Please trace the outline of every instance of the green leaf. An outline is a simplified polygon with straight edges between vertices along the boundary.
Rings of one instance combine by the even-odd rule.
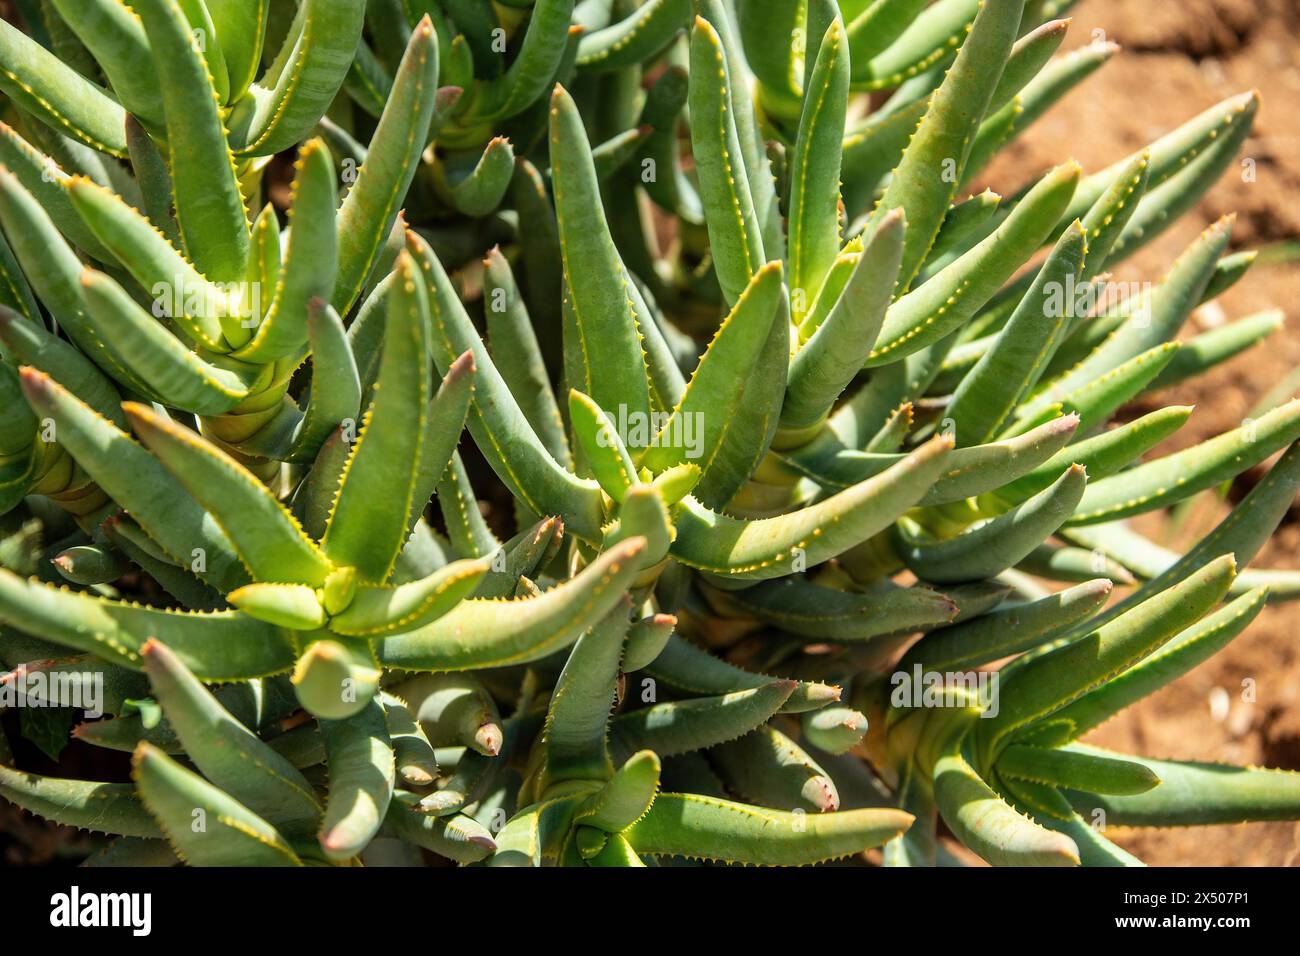
[[[910,534],[904,529],[900,529],[900,557],[923,580],[945,583],[979,580],[993,576],[1015,565],[1061,526],[1075,509],[1085,492],[1086,476],[1083,467],[1071,466],[1052,486],[1008,512],[947,540],[930,541]]]
[[[227,68],[230,89],[228,102],[237,101],[253,82],[260,68],[270,9],[270,0],[204,0]]]
[[[846,642],[868,641],[876,637],[925,629],[950,623],[956,610],[954,603],[942,594],[924,587],[895,587],[864,593],[819,586],[799,577],[792,576],[733,591],[707,591],[706,596],[715,610],[725,617],[741,614],[758,618],[792,634],[807,638]]]
[[[611,750],[616,754],[632,754],[640,750],[651,750],[663,758],[716,746],[754,732],[789,701],[797,687],[795,681],[758,678],[755,687],[723,694],[661,703],[620,715],[610,723]]]
[[[473,592],[489,569],[491,563],[482,559],[455,561],[424,578],[393,587],[361,584],[347,608],[330,619],[330,630],[346,635],[375,638],[420,628],[449,612],[458,602]]]
[[[614,704],[624,645],[629,624],[629,602],[620,602],[575,643],[552,693],[543,735],[546,757],[544,795],[552,787],[573,780],[609,780],[615,771],[605,747],[609,715]]]
[[[58,761],[61,753],[70,741],[70,734],[73,727],[79,720],[80,712],[74,707],[41,706],[25,706],[20,709],[20,728],[23,738],[34,744],[51,760]]]
[[[1150,349],[1172,340],[1200,298],[1228,242],[1232,219],[1225,217],[1206,230],[1176,261],[1159,285],[1149,293],[1139,293],[1133,302],[1123,304],[1129,318],[1086,358],[1063,375],[1048,384],[1020,413],[1025,418],[1072,391],[1097,379]]]
[[[1097,482],[1089,487],[1071,520],[1071,524],[1092,524],[1111,521],[1163,507],[1232,478],[1300,438],[1300,401],[1293,401],[1237,428],[1185,450],[1147,462],[1125,472]]]
[[[862,368],[876,341],[894,290],[906,224],[900,210],[881,219],[862,250],[853,260],[852,269],[829,311],[791,361],[786,393],[781,413],[781,426],[787,429],[806,428],[821,420]],[[832,284],[829,279],[820,294],[826,297]]]
[[[161,89],[148,41],[143,25],[127,6],[117,0],[53,0],[53,5],[60,16],[92,54],[104,73],[113,91],[127,112],[154,126],[161,125],[164,117]]]
[[[207,778],[251,810],[280,829],[288,838],[302,841],[312,838],[321,818],[321,807],[309,783],[293,766],[239,722],[202,685],[169,648],[156,641],[148,641],[140,652],[154,693],[190,759]]]
[[[733,104],[733,72],[717,27],[707,19],[697,15],[691,32],[689,102],[692,144],[701,199],[705,207],[712,260],[726,301],[733,304],[765,261],[764,239],[749,180]]]
[[[1273,820],[1293,820],[1300,816],[1300,773],[1287,770],[1236,767],[1219,764],[1160,760],[1122,755],[1121,759],[1145,766],[1161,780],[1160,786],[1140,795],[1120,796],[1070,793],[1069,798],[1082,815],[1089,816],[1097,809],[1104,811],[1107,825],[1161,827],[1207,825]],[[1106,757],[1111,754],[1098,748],[1077,747],[1079,751]]]
[[[1068,837],[1046,829],[1014,810],[975,773],[955,745],[942,754],[934,768],[934,799],[945,822],[962,843],[991,864],[1003,866],[1076,866],[1080,863],[1078,848]]]
[[[497,370],[440,263],[425,241],[412,235],[408,245],[430,285],[430,303],[433,319],[433,356],[438,368],[445,371],[459,355],[472,350],[475,370],[475,395],[467,424],[476,444],[503,483],[537,515],[560,514],[571,531],[592,542],[600,540],[603,510],[598,483],[579,479],[558,463],[536,435]]]
[[[902,207],[907,218],[908,227],[898,285],[900,292],[906,289],[930,250],[961,179],[973,137],[996,88],[1016,38],[1023,7],[1023,0],[983,0],[954,62],[932,99],[877,207],[877,213]]]
[[[1048,785],[1082,790],[1088,792],[1127,795],[1145,793],[1162,782],[1149,768],[1139,763],[1103,757],[1090,753],[1012,743],[998,758],[997,769],[999,774]]]
[[[607,413],[591,398],[576,389],[569,389],[569,415],[574,435],[588,465],[604,491],[616,502],[621,502],[632,485],[638,482],[637,469]]]
[[[782,321],[782,264],[774,261],[759,268],[711,340],[676,408],[640,454],[639,464],[655,474],[695,457],[706,477],[722,450],[737,419],[736,412],[751,375],[767,346],[774,323]],[[636,424],[629,411],[629,423]],[[641,443],[629,442],[633,447]]]
[[[327,765],[329,770],[329,796],[320,835],[320,845],[329,859],[337,861],[356,856],[378,831],[388,812],[395,781],[394,757],[383,708],[377,700],[371,699],[359,713],[341,720],[320,720],[320,731],[325,744]]]
[[[335,220],[337,197],[334,165],[324,141],[316,137],[300,147],[295,167],[296,174],[291,191],[288,236],[283,263],[275,280],[274,293],[252,339],[233,353],[236,359],[256,364],[265,364],[297,354],[308,341],[308,319],[310,303],[317,299],[329,301],[334,291],[338,260]]]
[[[41,207],[61,232],[76,246],[99,261],[112,261],[113,256],[86,226],[71,204],[67,189],[72,179],[53,159],[30,144],[8,125],[0,123],[0,160],[31,194],[37,198]],[[19,298],[24,304],[9,303],[30,318],[35,318],[34,303],[29,292]],[[5,280],[7,286],[19,281],[22,277],[16,275]],[[6,272],[13,268],[6,263]]]
[[[193,866],[301,866],[300,860],[271,825],[220,790],[185,768],[148,743],[142,743],[133,754],[132,775],[141,798],[182,860]]]
[[[1149,656],[1054,714],[1051,719],[1053,723],[1068,724],[1070,739],[1076,739],[1107,720],[1118,712],[1175,680],[1212,656],[1248,627],[1264,607],[1269,593],[1261,587],[1243,595],[1174,637]]]
[[[141,669],[140,651],[151,637],[165,643],[199,678],[210,681],[246,680],[287,670],[294,663],[290,635],[276,626],[264,624],[238,612],[186,613],[126,604],[77,592],[58,590],[38,582],[26,581],[9,571],[0,569],[0,616],[17,628],[135,670]]]
[[[1004,746],[1007,735],[1031,722],[1056,711],[1133,665],[1200,617],[1223,597],[1236,573],[1232,555],[1222,556],[1174,587],[1146,601],[1082,637],[1025,662],[1006,678],[997,716],[978,721],[980,750],[986,764]]]
[[[382,358],[375,396],[352,450],[321,545],[336,565],[357,567],[363,582],[378,584],[386,581],[414,520],[428,498],[418,501],[422,447],[434,422],[458,436],[468,404],[473,370],[472,358],[453,363],[438,399],[432,402],[432,384],[428,361],[429,315],[427,291],[410,256],[404,253],[397,266],[398,281],[390,292]]]
[[[991,235],[907,294],[897,299],[887,312],[883,327],[865,365],[871,367],[892,363],[942,339],[966,322],[1031,256],[1048,237],[1076,187],[1081,168],[1075,163],[1065,163],[1047,174]],[[909,242],[925,228],[925,222],[914,223],[912,210],[903,205],[907,216],[907,235]],[[888,190],[877,209],[876,217],[884,217],[893,195]],[[947,198],[933,225],[936,234],[947,207]],[[907,281],[908,249],[904,248],[903,281]],[[935,178],[932,170],[926,170],[926,178]]]
[[[313,385],[308,394],[306,410],[294,433],[290,458],[296,460],[313,460],[330,434],[344,422],[358,419],[362,397],[362,387],[353,353],[340,317],[324,300],[314,299],[307,304],[307,332],[312,357]]]
[[[154,57],[167,121],[167,139],[177,218],[188,254],[205,277],[218,282],[242,281],[249,253],[249,226],[234,160],[228,145],[217,96],[206,61],[179,6],[168,0],[136,0],[132,8],[143,22],[152,50],[169,51],[169,55]],[[228,335],[236,331],[227,325]],[[237,338],[231,344],[242,344]]]
[[[16,104],[53,129],[92,148],[123,159],[127,153],[125,135],[125,112],[115,99],[5,20],[0,25],[0,88]]]
[[[565,330],[566,354],[575,363],[569,377],[570,385],[589,395],[602,408],[637,417],[649,417],[650,387],[643,354],[641,325],[654,319],[639,309],[630,290],[631,280],[610,235],[603,209],[589,145],[576,105],[563,87],[558,86],[550,101],[550,140],[553,187],[568,306]],[[627,441],[634,448],[642,443]]]
[[[489,141],[477,163],[467,174],[453,178],[447,187],[452,204],[459,212],[472,217],[484,217],[493,212],[502,201],[513,177],[515,160],[514,152],[508,139],[501,137],[495,137]]]
[[[1085,226],[1076,221],[1062,235],[1040,270],[1033,284],[989,350],[963,379],[948,405],[945,415],[955,423],[957,440],[962,446],[978,445],[994,437],[1013,412],[1021,397],[1034,386],[1069,326],[1073,311],[1064,301],[1063,290],[1071,289],[1082,274],[1088,247]]]
[[[530,662],[570,645],[617,604],[639,568],[636,559],[645,546],[644,540],[635,538],[613,546],[572,579],[534,597],[518,600],[465,600],[432,624],[401,635],[386,637],[379,646],[379,657],[387,666],[411,670],[456,671]]]
[[[262,377],[258,369],[224,362],[227,367],[211,363],[188,348],[136,302],[127,291],[106,274],[87,269],[80,279],[86,308],[84,313],[87,325],[124,365],[129,365],[151,394],[173,407],[203,415],[220,415],[228,412],[245,399]]]
[[[605,784],[575,815],[575,824],[598,828],[609,833],[616,833],[627,829],[644,816],[653,803],[658,791],[661,765],[659,757],[651,750],[643,750],[635,754],[621,766]]]
[[[496,247],[489,251],[485,260],[484,293],[487,338],[495,365],[534,431],[557,462],[566,467],[571,466],[571,456],[559,408],[552,390],[538,337],[522,294],[516,285],[509,263]]]
[[[689,0],[649,0],[623,18],[606,26],[582,34],[578,46],[577,66],[583,73],[612,73],[649,61],[665,49],[690,20],[691,6]]]
[[[821,767],[791,739],[767,724],[734,740],[710,749],[709,758],[731,791],[764,805],[789,810],[799,809],[816,813],[836,811],[839,806],[839,796],[834,783]]]
[[[161,833],[159,827],[142,802],[134,784],[116,784],[47,777],[0,765],[0,794],[13,803],[45,819],[86,830],[146,838],[157,838]]]
[[[110,422],[96,414],[50,378],[32,370],[22,372],[23,391],[32,407],[55,421],[59,441],[96,480],[99,485],[140,524],[173,561],[193,569],[198,576],[224,592],[250,580],[231,543],[202,505],[182,489],[160,462]]]
[[[350,68],[364,25],[364,5],[346,0],[302,0],[283,47],[258,84],[254,83],[231,117],[232,138],[240,144],[239,155],[268,156],[288,148],[305,139],[336,96]]]
[[[919,664],[925,671],[944,672],[967,670],[1040,646],[1074,625],[1086,620],[1104,606],[1113,589],[1112,582],[1096,578],[1041,599],[984,614],[959,624],[931,631],[909,649],[897,666],[898,672],[909,672]]]
[[[841,150],[849,92],[850,56],[843,23],[837,16],[830,24],[816,49],[815,62],[803,93],[804,103],[790,166],[789,227],[789,260],[793,321],[798,325],[816,297],[840,249],[839,194],[841,171]]]
[[[404,198],[418,168],[421,156],[427,144],[426,135],[434,114],[438,72],[438,39],[429,20],[425,19],[413,30],[390,96],[357,177],[338,212],[337,225],[339,265],[332,303],[340,315],[346,315],[360,296],[397,218]],[[360,17],[362,5],[342,0],[331,0],[325,5],[340,10],[330,16]],[[351,63],[351,48],[342,58]],[[360,34],[360,22],[356,23],[355,36]]]
[[[810,568],[868,539],[888,527],[921,498],[943,470],[952,441],[940,435],[885,472],[800,511],[772,518],[741,520],[714,513],[688,497],[674,509],[673,518],[678,533],[671,552],[682,564],[737,580],[763,580],[786,575],[796,559]]]
[[[854,855],[884,843],[902,833],[912,823],[911,815],[891,809],[848,810],[830,814],[808,815],[754,807],[714,798],[690,794],[662,793],[644,818],[626,832],[626,838],[636,852],[654,856],[673,856],[774,866],[805,865]]]
[[[467,864],[482,861],[497,851],[497,844],[488,830],[471,818],[460,814],[437,816],[417,812],[398,799],[394,799],[389,805],[381,834],[394,836],[454,861]]]
[[[251,472],[203,438],[140,403],[123,403],[135,433],[185,489],[208,510],[229,537],[242,562],[256,580],[266,582],[305,583],[319,588],[332,568],[330,562],[302,530],[296,519]]]

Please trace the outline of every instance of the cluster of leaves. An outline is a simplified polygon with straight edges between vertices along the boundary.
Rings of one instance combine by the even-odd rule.
[[[1223,523],[1182,556],[1140,537],[1126,521],[1217,487],[1300,439],[1300,403],[1287,403],[1187,451],[1149,457],[1192,413],[1174,405],[1107,428],[1122,405],[1226,361],[1280,325],[1275,312],[1242,319],[1178,345],[1190,312],[1241,278],[1254,256],[1228,253],[1230,218],[1208,228],[1157,282],[1110,301],[1108,271],[1189,210],[1235,158],[1258,106],[1253,93],[1223,102],[1129,158],[1088,176],[1069,161],[1008,198],[963,188],[1004,145],[1116,51],[1104,41],[1061,55],[1069,0],[501,0],[27,0],[18,26],[0,21],[0,276],[0,660],[33,705],[94,689],[104,715],[71,728],[81,744],[131,753],[130,782],[89,782],[22,771],[0,738],[0,795],[48,819],[118,836],[91,863],[288,865],[411,862],[422,849],[464,864],[637,866],[663,859],[804,865],[881,848],[889,865],[947,862],[937,823],[989,863],[1136,864],[1105,836],[1105,824],[1176,825],[1300,817],[1300,775],[1115,755],[1077,742],[1087,731],[1218,651],[1272,601],[1300,596],[1300,572],[1244,570],[1300,490],[1300,451],[1288,450]],[[56,756],[68,735],[24,710],[24,726]],[[913,677],[948,682],[938,701],[893,692]],[[294,160],[284,195],[276,156]]]

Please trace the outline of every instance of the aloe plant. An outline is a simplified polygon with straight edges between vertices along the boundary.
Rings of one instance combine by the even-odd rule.
[[[116,836],[89,864],[298,865],[411,862],[424,850],[463,864],[630,866],[697,860],[792,866],[880,852],[887,866],[951,862],[938,826],[991,864],[1137,864],[1106,829],[1300,818],[1300,778],[1289,772],[1115,755],[1081,741],[1088,731],[1226,646],[1271,602],[1300,596],[1298,572],[1247,568],[1300,489],[1300,404],[1288,403],[1183,452],[1159,453],[1193,410],[1173,404],[1108,428],[1123,405],[1227,361],[1281,324],[1268,312],[1178,343],[1190,313],[1243,277],[1254,257],[1229,251],[1230,218],[1201,234],[1158,282],[1114,293],[1108,272],[1188,210],[1236,157],[1258,106],[1254,93],[1229,99],[1112,166],[1089,174],[1069,160],[1006,197],[968,188],[994,154],[1117,51],[1104,43],[1065,52],[1067,0],[651,0],[647,3],[137,0],[54,1],[21,25],[0,24],[0,87],[9,99],[0,138],[0,388],[0,655],[8,684],[57,670],[100,690],[104,714],[70,728],[79,744],[131,754],[129,784],[25,773],[0,741],[0,795],[47,819]],[[1285,452],[1226,519],[1183,555],[1140,536],[1127,521],[1212,490]]]

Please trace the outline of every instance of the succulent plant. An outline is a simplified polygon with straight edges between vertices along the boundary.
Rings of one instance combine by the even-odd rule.
[[[1300,402],[1287,403],[1182,452],[1156,451],[1192,414],[1170,405],[1111,426],[1124,405],[1227,361],[1281,324],[1270,312],[1177,342],[1189,314],[1245,275],[1253,256],[1228,252],[1231,218],[1207,228],[1156,283],[1117,288],[1107,273],[1191,207],[1236,157],[1258,105],[1254,93],[1232,98],[1091,176],[1070,160],[1007,198],[967,188],[994,154],[1116,51],[1104,42],[1061,55],[1066,0],[663,0],[604,2],[53,0],[19,27],[0,22],[0,84],[10,103],[0,135],[0,389],[0,654],[6,686],[59,675],[99,688],[103,713],[71,731],[81,744],[131,753],[130,782],[92,782],[23,772],[0,736],[0,795],[50,820],[117,836],[90,864],[294,865],[411,862],[422,849],[463,864],[633,866],[690,859],[793,866],[882,851],[889,866],[952,862],[938,827],[990,864],[1137,864],[1105,828],[1300,818],[1300,775],[1130,756],[1080,743],[1086,732],[1220,650],[1270,602],[1300,597],[1300,572],[1246,569],[1300,490]],[[1183,555],[1164,550],[1127,523],[1212,489],[1283,453],[1226,519]],[[57,755],[69,733],[57,725],[31,735]]]

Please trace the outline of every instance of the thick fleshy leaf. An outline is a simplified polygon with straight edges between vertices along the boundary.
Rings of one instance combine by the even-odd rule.
[[[489,561],[477,559],[453,562],[424,578],[393,587],[361,584],[346,610],[330,618],[330,628],[340,634],[374,638],[422,627],[448,612],[462,599],[474,591],[490,567]]]
[[[334,291],[338,260],[335,215],[337,192],[334,164],[323,140],[316,138],[300,147],[295,165],[296,174],[291,191],[288,234],[283,263],[273,289],[258,290],[257,299],[267,310],[251,340],[234,352],[234,357],[246,362],[263,364],[297,354],[308,341],[308,320],[310,305],[314,300],[329,301]]]
[[[427,291],[410,256],[403,253],[397,268],[398,280],[388,295],[388,312],[382,357],[374,401],[367,413],[344,472],[335,504],[321,545],[336,565],[357,567],[363,581],[376,584],[385,582],[405,541],[415,508],[422,442],[439,407],[431,404],[432,384],[428,359],[429,315]],[[458,434],[468,403],[472,360],[453,364],[446,388],[448,423],[456,421],[451,433]]]
[[[767,724],[737,739],[710,749],[708,757],[731,791],[765,806],[818,813],[836,811],[839,806],[839,795],[831,778],[797,743]]]
[[[620,715],[610,723],[610,743],[616,755],[629,754],[645,749],[664,757],[688,753],[726,743],[757,730],[790,699],[796,688],[796,681],[774,680],[753,688],[709,697],[700,697],[662,703]]]
[[[762,227],[751,190],[734,111],[734,97],[746,95],[733,89],[734,81],[722,40],[714,23],[698,15],[691,32],[689,105],[692,118],[691,133],[701,200],[705,207],[712,259],[727,303],[734,303],[765,261]]]
[[[337,215],[339,268],[332,303],[340,314],[345,316],[360,297],[396,219],[427,143],[426,134],[434,114],[438,72],[438,39],[429,20],[425,19],[412,32],[409,45],[396,75],[394,86],[361,168]],[[326,0],[327,7],[351,7],[346,16],[359,15],[364,5],[337,0]],[[350,63],[352,55],[349,49],[343,60]]]
[[[861,369],[874,345],[893,294],[906,226],[901,210],[881,220],[852,263],[851,269],[840,292],[809,338],[792,359],[781,417],[781,426],[791,430],[808,427],[822,418]],[[827,296],[832,290],[834,279],[828,277],[820,296]]]
[[[647,668],[649,675],[680,690],[699,695],[724,695],[737,691],[764,688],[778,679],[770,676],[745,670],[699,648],[675,635],[670,637],[663,650]],[[840,698],[840,688],[822,683],[799,681],[781,705],[782,712],[795,713],[817,708]]]
[[[1070,522],[1083,525],[1112,521],[1167,506],[1235,476],[1300,438],[1300,401],[1292,401],[1230,431],[1185,450],[1139,465],[1132,469],[1090,485]]]
[[[923,580],[945,583],[980,580],[993,576],[1015,565],[1061,526],[1075,509],[1085,492],[1086,476],[1083,467],[1071,466],[1052,486],[1008,512],[949,539],[931,541],[899,529],[899,552],[904,562]]]
[[[475,370],[475,394],[467,424],[477,446],[510,491],[537,515],[560,514],[573,532],[591,541],[599,541],[603,522],[603,509],[598,483],[577,478],[558,463],[532,429],[497,370],[436,255],[422,239],[410,235],[407,243],[430,286],[430,303],[433,319],[433,356],[438,368],[445,371],[462,353],[472,350]]]
[[[751,615],[793,634],[803,637],[845,642],[867,641],[879,636],[902,633],[939,626],[950,622],[956,612],[956,605],[941,593],[924,587],[891,587],[865,593],[818,586],[795,575],[736,591],[709,591],[706,595],[715,609],[723,615]]]
[[[627,841],[639,853],[655,856],[672,856],[763,865],[805,865],[857,854],[884,843],[902,833],[912,822],[911,815],[892,809],[864,809],[812,815],[765,809],[699,795],[664,793],[658,797],[645,817],[625,833]]]
[[[981,444],[997,435],[1022,396],[1034,386],[1073,318],[1073,309],[1067,307],[1061,290],[1072,288],[1081,275],[1088,250],[1087,235],[1082,223],[1076,222],[1064,232],[1038,274],[1034,282],[988,352],[962,380],[945,411],[945,416],[954,422],[958,444],[964,446]]]
[[[752,372],[767,344],[773,324],[783,320],[779,306],[782,300],[782,265],[774,261],[758,269],[711,340],[676,407],[639,456],[639,464],[656,474],[688,460],[698,459],[705,476],[723,448],[737,419],[735,413]]]
[[[152,51],[168,50],[170,55],[154,57],[167,123],[167,139],[177,218],[189,257],[207,278],[221,283],[242,281],[249,253],[249,225],[234,160],[228,145],[218,99],[206,61],[179,6],[167,0],[139,0],[131,7],[143,22]]]
[[[1078,738],[1133,703],[1163,687],[1206,660],[1225,646],[1251,623],[1263,608],[1268,595],[1266,589],[1256,589],[1238,598],[1173,638],[1151,655],[1052,715],[1050,719],[1055,729],[1067,725],[1070,739]]]
[[[714,513],[688,497],[673,511],[677,535],[671,554],[685,565],[737,580],[757,581],[785,575],[797,561],[810,568],[864,541],[885,529],[919,501],[943,469],[952,441],[940,435],[895,466],[832,497],[796,512],[768,519],[740,520]]]
[[[222,791],[213,786],[148,743],[142,743],[133,754],[132,775],[141,798],[182,860],[193,866],[300,866],[300,860],[271,825]]]
[[[373,699],[358,713],[344,720],[320,720],[320,731],[325,744],[327,765],[329,769],[329,796],[320,833],[320,844],[327,857],[335,861],[356,856],[378,831],[388,812],[395,781],[395,762],[383,706]]]
[[[984,0],[950,70],[931,100],[877,208],[886,211],[901,207],[907,216],[908,228],[899,279],[899,291],[906,290],[930,249],[958,187],[974,135],[997,86],[1016,37],[1023,8],[1023,0]],[[946,166],[951,167],[951,175],[935,175]]]
[[[116,0],[53,0],[53,5],[65,22],[94,56],[109,82],[115,95],[129,113],[151,124],[161,125],[164,117],[161,90],[144,27],[128,7]]]
[[[1143,764],[1067,749],[1046,748],[1013,743],[998,757],[998,774],[1047,785],[1082,790],[1086,792],[1125,795],[1145,793],[1160,784],[1160,779]]]
[[[978,721],[979,749],[986,762],[1004,746],[1007,736],[1026,724],[1056,711],[1136,663],[1186,627],[1191,625],[1224,596],[1236,572],[1232,555],[1224,555],[1178,584],[1078,639],[1026,662],[1005,680],[997,716]]]
[[[431,624],[405,634],[385,638],[379,645],[379,658],[388,666],[411,670],[455,671],[536,661],[571,644],[617,604],[639,568],[636,559],[645,546],[644,540],[634,538],[612,547],[572,579],[535,597],[516,600],[468,599]]]
[[[1114,586],[1108,579],[1089,581],[1039,600],[994,611],[953,626],[931,631],[912,647],[898,664],[897,671],[910,672],[915,664],[927,671],[947,672],[971,669],[1024,651],[1050,640],[1066,629],[1088,618],[1105,604]]]
[[[576,105],[563,87],[557,87],[550,106],[550,143],[553,187],[568,305],[565,329],[566,355],[570,385],[589,395],[600,407],[635,418],[648,417],[651,405],[648,376],[642,353],[642,325],[653,318],[637,309],[629,276],[609,233],[587,139]],[[628,440],[632,447],[644,444]]]
[[[626,830],[644,816],[652,804],[658,791],[660,772],[660,759],[653,751],[644,750],[635,754],[619,768],[605,785],[575,816],[575,823],[595,827],[610,833]]]
[[[892,363],[942,339],[969,319],[1032,255],[1049,235],[1075,190],[1081,170],[1077,164],[1067,163],[1046,174],[992,234],[894,303],[887,312],[880,334],[865,364],[869,367]],[[895,204],[903,207],[908,217],[907,234],[909,241],[925,227],[914,223],[912,210],[895,198]],[[924,174],[927,182],[938,181],[929,167]],[[886,209],[892,195],[888,191],[879,208]],[[903,262],[904,278],[908,260]],[[942,217],[933,224],[938,229]]]
[[[1068,837],[1046,829],[1013,809],[975,773],[958,749],[953,748],[941,756],[934,768],[934,790],[935,802],[947,825],[963,844],[993,865],[1026,866],[1074,866],[1080,863],[1078,848]]]
[[[133,784],[105,783],[49,777],[22,771],[0,764],[0,795],[22,808],[45,819],[61,824],[88,830],[144,838],[158,838],[162,831],[141,800]]]
[[[115,99],[10,23],[0,21],[0,62],[5,66],[0,72],[0,89],[14,102],[54,130],[92,148],[121,158],[126,156],[125,127],[125,112]]]
[[[552,692],[543,736],[546,753],[544,794],[552,786],[574,780],[609,780],[615,772],[606,748],[609,714],[614,704],[624,645],[629,624],[627,602],[620,602],[576,642]]]
[[[189,758],[209,780],[274,825],[290,839],[307,840],[313,836],[321,816],[321,807],[309,783],[293,766],[231,715],[203,686],[167,646],[157,641],[148,641],[141,652],[153,692]]]
[[[279,52],[258,84],[253,84],[230,119],[233,139],[241,144],[240,155],[268,156],[304,140],[335,98],[348,72],[364,27],[365,5],[343,0],[303,0]]]
[[[1078,751],[1134,762],[1146,767],[1161,780],[1160,786],[1139,795],[1120,796],[1070,793],[1069,798],[1081,814],[1090,820],[1095,810],[1103,810],[1107,825],[1160,827],[1206,825],[1271,820],[1294,820],[1300,817],[1300,773],[1288,770],[1237,767],[1219,764],[1164,760],[1117,755],[1095,748],[1078,747]]]
[[[321,586],[332,567],[326,557],[306,535],[294,517],[251,472],[197,434],[139,403],[123,404],[136,434],[184,488],[211,513],[230,539],[242,562],[257,581],[299,583]]]
[[[820,39],[808,83],[803,92],[804,104],[790,165],[789,230],[789,260],[793,321],[798,325],[820,290],[840,248],[839,205],[841,150],[849,92],[850,55],[843,22],[836,16]]]
[[[15,627],[136,670],[141,669],[141,650],[148,639],[155,638],[168,646],[194,674],[207,681],[245,680],[285,671],[294,664],[290,633],[237,612],[186,613],[117,602],[86,593],[63,590],[28,580],[0,568],[0,616]]]

